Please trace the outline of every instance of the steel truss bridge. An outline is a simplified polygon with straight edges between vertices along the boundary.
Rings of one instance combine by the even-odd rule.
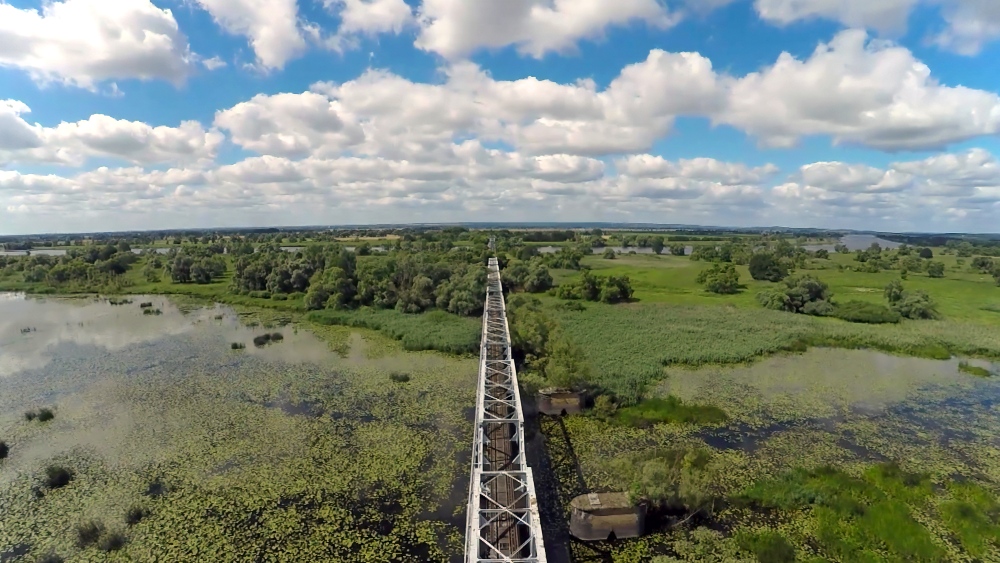
[[[526,462],[524,443],[524,421],[514,364],[511,355],[511,344],[497,258],[490,258],[488,266],[488,285],[484,311],[469,499],[467,512],[466,563],[547,563],[532,473]]]

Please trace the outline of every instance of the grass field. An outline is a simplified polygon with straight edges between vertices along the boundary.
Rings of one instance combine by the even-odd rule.
[[[705,292],[695,281],[701,271],[710,267],[709,263],[694,261],[687,257],[624,254],[611,261],[598,256],[586,257],[583,262],[599,275],[627,275],[631,279],[635,299],[643,303],[661,303],[691,305],[728,305],[757,308],[756,294],[764,289],[775,287],[773,283],[756,281],[752,279],[746,266],[737,266],[741,281],[747,288],[737,295],[715,295]],[[933,279],[922,273],[911,273],[903,283],[908,290],[925,290],[938,303],[940,312],[947,320],[970,321],[1000,325],[1000,290],[989,275],[956,270],[955,257],[946,255],[935,259],[946,263],[946,278]],[[799,273],[811,273],[830,285],[835,298],[884,303],[883,289],[891,281],[899,278],[899,271],[868,273],[835,269],[837,263],[846,266],[856,265],[851,255],[833,255],[832,260],[812,260],[808,269]],[[579,275],[577,271],[555,270],[552,276],[557,283],[575,280]]]

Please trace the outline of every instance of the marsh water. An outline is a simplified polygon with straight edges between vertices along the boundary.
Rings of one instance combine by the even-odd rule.
[[[277,315],[247,314],[220,306],[183,305],[160,296],[134,296],[118,306],[106,299],[42,299],[0,293],[0,437],[11,449],[0,463],[0,562],[31,561],[51,551],[73,561],[105,561],[108,556],[94,547],[77,547],[74,526],[92,518],[128,537],[119,560],[450,561],[461,556],[471,428],[470,407],[475,401],[476,360],[404,352],[376,334],[329,327],[306,330]],[[748,366],[666,370],[664,380],[649,391],[724,407],[732,422],[719,427],[668,425],[655,431],[656,445],[678,440],[707,444],[728,458],[731,480],[797,464],[899,461],[940,474],[973,475],[1000,483],[999,381],[959,372],[957,360],[940,361],[898,357],[870,351],[815,349],[803,354],[772,357]],[[572,437],[591,486],[610,452],[642,447],[629,432]],[[75,473],[70,485],[52,490],[42,483],[45,467],[59,464]],[[47,422],[25,420],[25,410],[52,407],[56,418]],[[126,525],[123,515],[134,505],[150,514],[139,524]],[[253,337],[281,332],[280,341],[257,347]],[[388,375],[405,372],[411,380],[397,384]],[[1000,372],[1000,365],[971,360],[972,364]]]
[[[0,561],[32,561],[50,551],[74,561],[107,560],[96,547],[78,548],[73,527],[90,518],[127,535],[123,560],[213,561],[271,559],[306,561],[449,561],[460,554],[471,428],[465,407],[474,403],[475,361],[403,352],[377,335],[323,327],[318,334],[297,328],[287,319],[240,314],[224,306],[181,306],[162,296],[133,296],[130,303],[115,305],[104,299],[39,299],[0,293],[0,439],[9,445],[9,455],[0,462]],[[71,469],[74,479],[63,488],[46,488],[42,479],[49,464]],[[150,515],[137,525],[126,526],[125,513],[131,506],[142,506]],[[25,411],[52,407],[56,418],[47,422],[25,420]],[[255,347],[254,336],[281,332],[281,340]],[[411,380],[399,384],[388,378],[394,371],[408,374]]]
[[[717,449],[738,450],[779,460],[827,462],[832,460],[889,461],[907,462],[938,474],[985,475],[1000,482],[1000,470],[993,462],[1000,454],[1000,378],[974,376],[959,370],[960,359],[940,360],[900,357],[872,351],[818,348],[799,355],[775,356],[749,366],[692,370],[670,369],[657,391],[691,401],[723,405],[733,420],[723,427],[696,431],[696,436]],[[1000,375],[1000,365],[980,360],[965,361]]]

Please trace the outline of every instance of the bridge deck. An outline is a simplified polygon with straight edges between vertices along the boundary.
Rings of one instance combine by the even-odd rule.
[[[545,553],[531,469],[526,464],[523,440],[523,417],[511,349],[508,325],[497,259],[492,257],[489,262],[487,296],[484,310],[479,379],[467,525],[466,563],[545,563]]]

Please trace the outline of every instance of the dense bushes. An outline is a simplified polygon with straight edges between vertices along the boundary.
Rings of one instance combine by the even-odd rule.
[[[739,281],[739,275],[732,264],[715,263],[712,267],[700,272],[696,280],[699,284],[704,285],[707,291],[718,294],[734,294],[739,292],[741,288]]]
[[[901,314],[879,304],[852,300],[845,303],[839,303],[835,305],[832,315],[845,321],[872,324],[897,323],[901,320]]]
[[[895,280],[887,285],[884,291],[885,296],[893,310],[903,317],[916,320],[923,319],[935,319],[939,316],[934,302],[926,292],[919,290],[912,292],[905,291],[900,281]]]
[[[788,276],[788,268],[784,265],[772,254],[768,252],[760,252],[753,254],[749,261],[749,269],[752,279],[763,281],[779,282]]]
[[[524,370],[525,382],[534,376],[540,379],[539,384],[563,388],[571,388],[578,387],[588,381],[590,376],[589,367],[581,351],[565,335],[554,319],[544,313],[538,299],[529,299],[524,296],[514,296],[508,304],[508,315],[511,341],[515,358]]]
[[[585,271],[580,281],[573,283],[566,283],[559,286],[555,293],[557,297],[564,299],[595,301],[612,304],[631,300],[633,293],[630,279],[626,276],[618,276],[598,277],[593,275],[589,271]]]
[[[835,308],[831,302],[832,295],[827,284],[808,274],[790,278],[785,281],[786,286],[785,290],[771,290],[759,293],[757,299],[765,308],[817,316],[830,315]]]
[[[540,258],[535,258],[526,262],[521,260],[515,261],[509,264],[501,272],[501,279],[505,289],[511,291],[523,291],[531,293],[538,293],[548,291],[553,285],[553,280],[548,270]]]
[[[650,450],[627,458],[616,460],[612,465],[616,473],[624,477],[633,502],[644,501],[654,506],[691,515],[698,513],[711,514],[717,498],[712,488],[717,476],[710,451],[703,449],[672,448]]]
[[[419,315],[408,315],[396,310],[381,310],[368,307],[363,307],[356,310],[323,310],[310,312],[307,317],[311,321],[321,324],[366,328],[379,331],[394,339],[401,341],[404,349],[412,351],[433,350],[456,354],[477,353],[479,349],[482,325],[479,319],[463,317],[438,310]]]

